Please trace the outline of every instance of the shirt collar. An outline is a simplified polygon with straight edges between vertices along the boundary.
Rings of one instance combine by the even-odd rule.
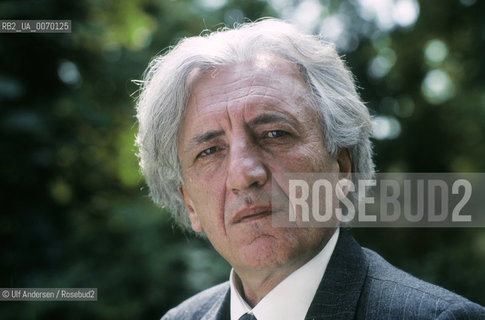
[[[231,320],[237,320],[246,313],[251,313],[259,320],[294,319],[304,319],[323,276],[338,239],[339,231],[338,227],[333,235],[322,250],[312,259],[292,273],[274,288],[252,309],[241,296],[235,284],[236,278],[232,268],[230,275],[230,304]]]

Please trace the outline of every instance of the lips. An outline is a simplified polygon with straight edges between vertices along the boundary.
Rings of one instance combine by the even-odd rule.
[[[260,206],[256,205],[251,206],[243,208],[237,211],[233,219],[233,224],[248,222],[260,219],[272,215],[274,211],[271,205],[262,205]]]

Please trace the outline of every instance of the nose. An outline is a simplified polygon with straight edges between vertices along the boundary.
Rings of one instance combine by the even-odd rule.
[[[228,169],[227,187],[234,192],[242,191],[254,186],[262,186],[268,181],[268,171],[261,158],[256,147],[245,141],[242,141],[232,145],[230,153],[230,161]]]

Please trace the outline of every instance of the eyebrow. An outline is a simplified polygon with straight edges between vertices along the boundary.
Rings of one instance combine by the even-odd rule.
[[[253,119],[248,123],[249,127],[254,127],[254,126],[267,124],[279,122],[288,122],[292,125],[294,126],[295,125],[295,121],[292,117],[285,114],[275,113],[266,113],[258,116]]]
[[[205,143],[209,141],[225,134],[224,131],[220,130],[213,130],[194,136],[191,140],[191,144],[199,145]]]

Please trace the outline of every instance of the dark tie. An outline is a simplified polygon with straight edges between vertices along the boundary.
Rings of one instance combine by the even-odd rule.
[[[245,313],[247,314],[245,314],[240,318],[238,319],[241,320],[257,320],[255,316],[251,314]]]

